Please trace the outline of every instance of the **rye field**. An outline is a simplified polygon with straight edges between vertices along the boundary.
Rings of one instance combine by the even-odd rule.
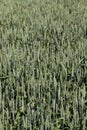
[[[0,130],[87,130],[87,1],[85,0],[0,0]]]

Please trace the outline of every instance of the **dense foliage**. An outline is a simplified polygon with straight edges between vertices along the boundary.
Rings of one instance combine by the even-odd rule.
[[[87,130],[87,1],[85,0],[0,0],[0,125],[0,130]]]

